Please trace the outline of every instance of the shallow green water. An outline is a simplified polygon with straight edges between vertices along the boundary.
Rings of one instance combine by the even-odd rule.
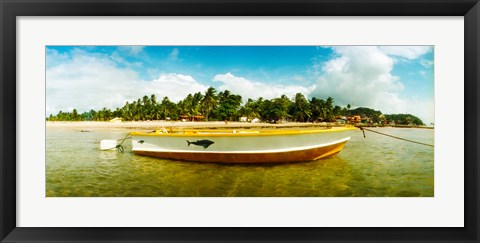
[[[79,129],[46,128],[46,197],[233,197],[413,197],[434,197],[434,148],[394,139],[367,131],[364,139],[361,131],[354,131],[348,144],[337,157],[301,163],[270,165],[233,165],[200,163],[166,160],[135,155],[131,153],[128,139],[125,153],[118,153],[114,151],[99,151],[99,141],[103,139],[123,139],[129,130],[119,130],[83,132]],[[376,128],[377,131],[425,143],[433,144],[434,130],[426,129],[396,128]]]

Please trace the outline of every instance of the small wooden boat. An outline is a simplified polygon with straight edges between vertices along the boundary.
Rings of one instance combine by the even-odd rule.
[[[349,139],[349,134],[355,127],[334,127],[336,128],[285,130],[280,129],[268,130],[239,129],[223,130],[212,129],[206,130],[185,130],[169,131],[165,129],[152,132],[131,132],[132,141],[132,150],[135,154],[170,159],[203,162],[242,163],[275,163],[308,161],[315,160],[336,155],[342,150]]]

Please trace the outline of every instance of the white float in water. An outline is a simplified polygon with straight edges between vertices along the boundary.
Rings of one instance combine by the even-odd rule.
[[[117,140],[101,140],[100,145],[100,150],[116,150],[117,142]]]

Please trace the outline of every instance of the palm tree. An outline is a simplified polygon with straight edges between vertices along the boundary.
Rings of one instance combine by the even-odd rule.
[[[334,108],[333,104],[334,102],[332,97],[328,97],[325,104],[326,112],[326,117],[327,121],[333,121],[334,119]]]
[[[192,94],[188,94],[186,98],[184,98],[183,103],[183,112],[186,113],[182,115],[192,116],[193,114],[193,109],[194,109],[192,105],[193,103],[193,98]]]
[[[168,97],[164,97],[160,105],[160,109],[161,117],[164,119],[170,118],[174,116],[176,116],[175,111],[175,103],[171,102]]]
[[[205,93],[205,94],[201,102],[201,108],[202,112],[205,117],[206,120],[208,120],[211,112],[215,109],[218,104],[217,99],[216,91],[215,88],[211,87],[209,87]]]
[[[291,114],[296,121],[305,122],[303,121],[308,121],[311,115],[310,106],[307,100],[303,94],[299,93],[297,93],[294,98],[293,108]]]
[[[76,109],[73,109],[72,114],[72,120],[75,121],[79,120],[79,118],[80,118]]]
[[[140,100],[139,98],[137,101],[133,101],[133,103],[131,105],[132,116],[132,120],[140,120],[141,109],[141,105],[139,104]]]
[[[151,102],[150,98],[146,95],[144,95],[142,99],[142,116],[143,120],[150,120],[152,117],[152,109]]]
[[[231,120],[235,119],[238,114],[238,111],[242,102],[242,96],[238,95],[231,94],[231,92],[227,90],[224,91],[219,93],[219,103],[218,107],[215,111],[215,112],[217,119],[226,120]]]
[[[157,103],[156,97],[155,94],[152,94],[150,98],[150,100],[151,104],[156,105]]]
[[[273,119],[277,121],[280,120],[284,119],[288,119],[290,116],[288,112],[291,105],[291,101],[290,100],[286,95],[283,95],[279,98],[277,98],[273,99],[273,101],[271,105],[271,112],[273,116]]]
[[[156,95],[155,94],[151,94],[149,101],[149,105],[148,110],[149,115],[152,120],[159,120],[160,118],[159,109],[159,105],[157,101]]]
[[[192,115],[200,115],[201,105],[201,100],[203,99],[203,95],[199,92],[198,92],[193,95],[192,104]]]
[[[257,102],[256,102],[250,98],[249,98],[245,105],[240,109],[240,113],[242,116],[246,116],[248,118],[256,118],[260,117],[260,110]]]
[[[314,96],[310,102],[311,119],[314,121],[318,120],[322,120],[325,118],[326,114],[325,106],[325,102],[323,99],[319,99],[315,97]]]

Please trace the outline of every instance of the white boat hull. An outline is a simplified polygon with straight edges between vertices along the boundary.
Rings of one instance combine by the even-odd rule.
[[[331,156],[338,154],[343,148],[350,138],[347,134],[353,129],[335,129],[331,130],[290,131],[282,132],[276,131],[264,132],[258,131],[220,132],[188,132],[174,134],[154,133],[132,133],[132,149],[135,154],[171,159],[204,162],[247,163],[256,163],[293,162],[314,160]]]

